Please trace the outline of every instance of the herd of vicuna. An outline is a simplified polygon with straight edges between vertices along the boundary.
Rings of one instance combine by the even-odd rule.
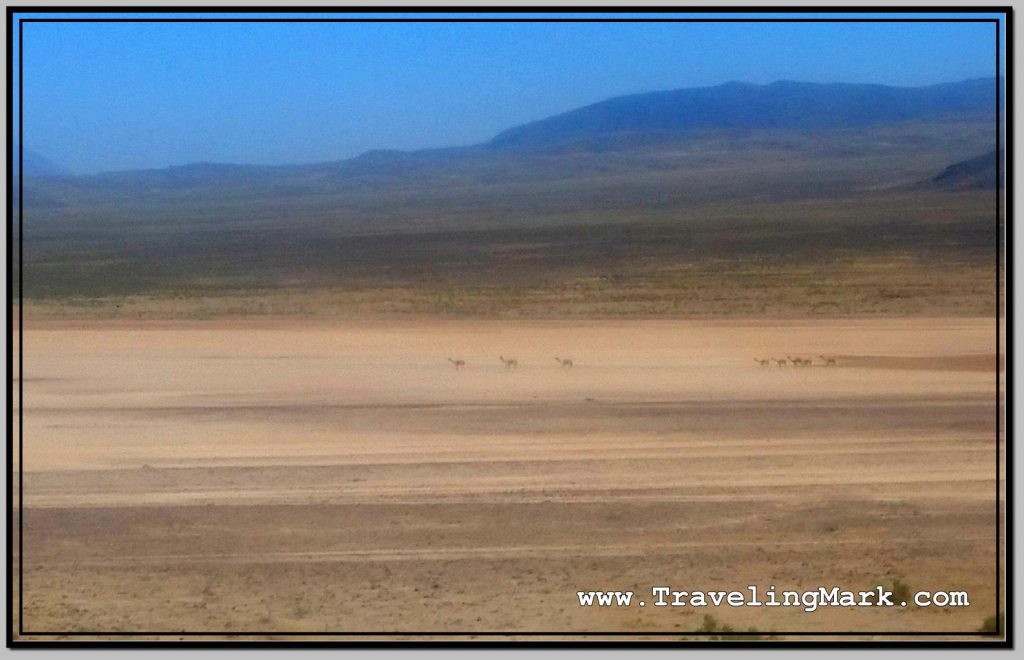
[[[505,358],[499,355],[499,359],[504,365],[507,370],[511,370],[518,369],[519,365],[518,359],[514,358]],[[571,368],[575,365],[572,359],[563,359],[556,356],[554,359],[559,363],[562,368]],[[449,357],[448,361],[453,364],[456,370],[460,370],[466,366],[466,361],[461,359],[453,359]]]
[[[769,367],[773,362],[779,367],[784,367],[791,362],[793,366],[802,367],[814,366],[814,360],[810,358],[793,357],[787,355],[785,359],[771,358],[753,358],[762,367]],[[519,369],[519,361],[515,358],[498,357],[507,370]],[[824,366],[830,367],[837,366],[837,359],[820,355],[819,357]],[[553,358],[559,363],[562,368],[571,368],[575,365],[572,359],[564,359],[557,357]],[[466,361],[462,359],[454,359],[449,357],[448,361],[454,365],[455,370],[460,370],[466,366]]]
[[[769,367],[773,362],[779,367],[784,367],[791,363],[795,367],[809,367],[815,364],[813,358],[808,358],[794,357],[787,355],[785,359],[774,358],[774,357],[764,359],[760,358],[753,358],[761,367]],[[821,361],[823,366],[830,367],[837,366],[837,359],[819,355]]]

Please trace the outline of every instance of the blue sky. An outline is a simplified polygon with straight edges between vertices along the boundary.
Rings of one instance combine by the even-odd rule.
[[[316,162],[350,157],[370,149],[408,149],[478,143],[506,128],[617,95],[654,90],[713,85],[735,80],[758,83],[786,80],[922,85],[995,75],[994,26],[981,23],[457,23],[27,23],[23,26],[25,146],[77,173],[211,161],[267,164]]]

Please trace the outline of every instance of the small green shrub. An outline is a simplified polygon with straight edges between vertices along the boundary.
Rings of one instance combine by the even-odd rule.
[[[978,631],[984,634],[1001,635],[1005,635],[1005,613],[1000,613],[998,617],[998,625],[997,622],[997,617],[994,615],[986,618]]]
[[[750,640],[752,641],[777,639],[775,635],[766,635],[762,634],[754,627],[749,627],[745,634],[737,631],[731,626],[727,624],[720,624],[713,615],[706,614],[703,619],[701,627],[695,632],[702,633],[717,633],[705,638],[711,640]]]
[[[892,587],[893,601],[898,607],[901,602],[910,602],[912,593],[908,584],[898,579],[894,579]]]

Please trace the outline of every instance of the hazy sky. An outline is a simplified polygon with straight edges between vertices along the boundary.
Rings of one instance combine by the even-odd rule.
[[[741,81],[759,83],[786,80],[921,85],[995,75],[994,26],[980,23],[716,23],[267,23],[25,23],[24,28],[24,146],[77,173],[200,162],[301,163],[347,158],[375,148],[405,149],[478,143],[509,127],[621,94]]]

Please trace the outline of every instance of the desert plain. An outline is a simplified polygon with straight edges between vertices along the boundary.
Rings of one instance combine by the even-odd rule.
[[[1003,603],[997,553],[1003,477],[1001,321],[1007,262],[1000,145],[989,104],[996,85],[965,80],[955,98],[974,99],[977,108],[835,125],[836,88],[726,85],[716,91],[721,118],[750,107],[735,94],[791,94],[790,111],[826,108],[823,123],[674,130],[652,125],[662,94],[637,99],[633,129],[514,149],[502,142],[413,152],[374,151],[345,161],[271,167],[210,163],[84,176],[25,176],[12,229],[15,337],[13,484],[14,636],[20,639],[589,640],[833,639],[976,640]],[[633,591],[650,604],[652,587],[726,592],[751,586],[801,591],[824,587],[968,592],[969,607],[760,608],[756,607],[580,607],[577,591]],[[873,88],[856,90],[858,113],[885,105]]]
[[[706,614],[730,631],[800,640],[798,633],[971,633],[997,610],[997,455],[997,420],[1002,402],[994,318],[927,318],[656,320],[303,319],[177,320],[34,320],[22,329],[23,378],[15,383],[15,413],[25,424],[15,458],[14,562],[23,577],[15,592],[15,631],[63,636],[132,634],[171,639],[202,632],[214,639],[330,639],[519,638],[543,632],[577,639],[630,634],[651,639],[708,639]],[[916,590],[968,591],[970,607],[767,608],[737,607],[580,607],[576,591],[633,589],[640,600],[659,584],[682,590],[871,588],[899,581]],[[812,366],[760,366],[754,358],[813,359]],[[518,369],[506,368],[498,356],[518,359]]]

